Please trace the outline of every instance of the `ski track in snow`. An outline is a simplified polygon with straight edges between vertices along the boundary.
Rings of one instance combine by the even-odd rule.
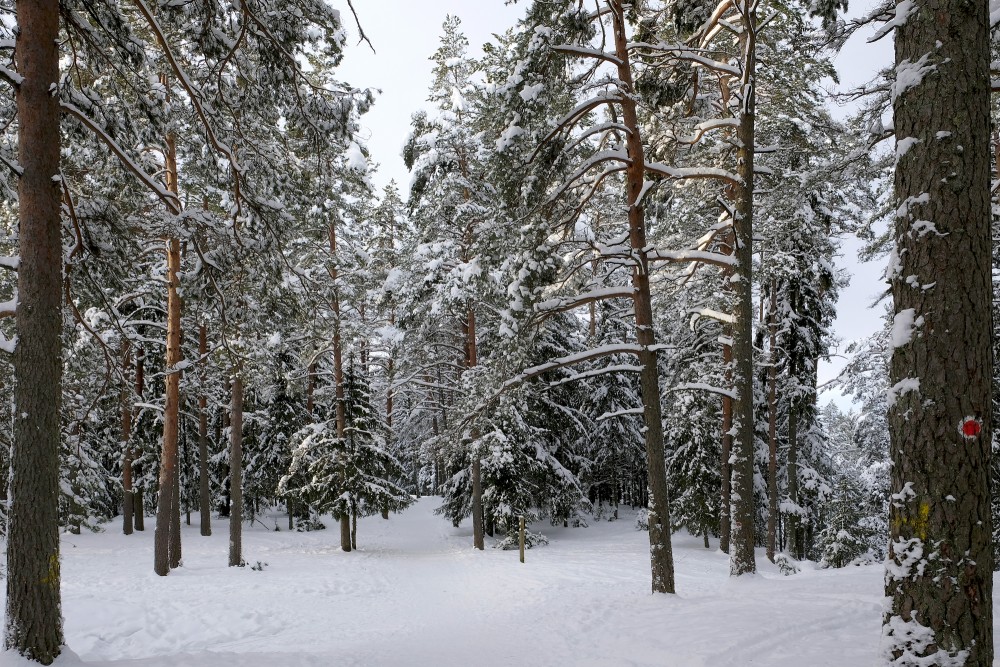
[[[620,521],[593,520],[589,528],[538,527],[550,538],[550,545],[529,550],[522,566],[515,551],[473,551],[470,526],[456,528],[432,512],[440,501],[432,496],[387,521],[375,516],[358,521],[359,551],[342,553],[336,523],[327,519],[328,530],[308,533],[287,532],[285,517],[266,517],[263,522],[282,531],[267,530],[258,522],[244,529],[244,555],[248,563],[267,562],[263,572],[227,567],[228,520],[213,520],[213,537],[199,536],[197,513],[183,530],[183,567],[162,578],[152,573],[152,517],[143,533],[121,536],[119,522],[107,525],[107,533],[62,536],[63,609],[68,650],[54,663],[59,667],[222,667],[479,666],[483,665],[677,667],[834,667],[875,664],[883,598],[881,565],[819,571],[805,564],[802,572],[786,578],[758,551],[758,575],[729,580],[728,556],[683,533],[673,537],[678,596],[650,595],[648,534],[634,530],[634,514],[623,507]],[[0,654],[0,667],[31,665],[10,652]]]

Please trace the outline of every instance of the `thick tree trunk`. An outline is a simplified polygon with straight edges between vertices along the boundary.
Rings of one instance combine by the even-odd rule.
[[[133,492],[134,505],[133,510],[133,518],[135,531],[144,532],[144,496],[142,487],[136,487]]]
[[[131,345],[127,339],[122,340],[122,365],[123,385],[120,397],[121,425],[121,432],[123,455],[122,475],[123,491],[123,534],[132,535],[134,526],[133,515],[134,509],[132,472],[133,454],[131,446],[132,415],[133,408],[130,388],[128,384],[128,379],[131,368]]]
[[[883,624],[883,658],[886,663],[909,655],[908,664],[962,664],[966,667],[990,667],[993,663],[993,566],[990,480],[992,429],[991,381],[994,375],[991,342],[990,60],[988,3],[959,0],[927,0],[919,3],[896,30],[896,79],[893,106],[897,142],[895,248],[890,274],[895,313],[889,401],[892,466],[889,547],[885,592],[891,603]]]
[[[243,565],[242,547],[243,498],[242,491],[242,475],[243,395],[243,383],[240,371],[238,370],[233,374],[232,383],[232,398],[230,422],[230,489],[231,503],[229,520],[230,524],[229,555],[229,566],[239,566]]]
[[[744,16],[740,40],[744,68],[740,91],[741,112],[737,129],[737,160],[736,171],[740,182],[735,186],[734,252],[737,262],[736,270],[734,324],[733,328],[734,384],[736,399],[734,406],[735,436],[732,471],[732,499],[730,561],[730,574],[734,576],[755,572],[754,530],[753,465],[754,450],[752,340],[753,303],[752,298],[754,157],[755,136],[756,6],[746,2],[743,6]]]
[[[769,365],[767,373],[768,385],[768,475],[767,481],[768,489],[768,508],[767,541],[766,547],[768,559],[773,563],[775,558],[777,525],[779,508],[777,486],[777,437],[776,433],[777,413],[776,385],[777,365],[776,335],[777,331],[777,292],[776,285],[772,281],[770,297],[770,307],[768,321],[770,346],[769,353]]]
[[[169,239],[168,244],[168,311],[166,397],[160,471],[154,546],[154,572],[163,577],[169,572],[171,560],[170,553],[174,503],[174,496],[177,486],[177,453],[179,418],[179,372],[174,369],[181,359],[180,338],[180,304],[177,292],[180,256],[178,239]]]
[[[177,494],[179,417],[180,401],[179,386],[181,373],[175,369],[182,359],[181,342],[181,302],[179,294],[180,244],[178,238],[167,239],[167,304],[166,397],[164,413],[163,440],[159,476],[159,493],[154,540],[154,572],[162,577],[168,574],[171,565],[180,561],[179,533],[175,541],[173,534],[173,514],[175,510],[179,511],[179,500],[173,497]],[[175,194],[179,193],[176,157],[176,140],[172,133],[166,137],[165,161],[167,190]],[[166,77],[161,77],[161,83],[168,84]]]
[[[652,592],[675,593],[674,571],[670,530],[670,517],[657,360],[650,288],[644,210],[640,198],[645,178],[644,153],[633,93],[634,89],[628,49],[623,7],[620,0],[610,0],[616,55],[619,60],[618,74],[624,93],[621,104],[623,121],[628,130],[626,145],[630,162],[626,174],[629,232],[629,240],[637,261],[632,273],[636,338],[642,349],[639,355],[641,396],[643,404],[649,497],[648,516],[652,583]]]
[[[179,467],[174,476],[174,485],[173,492],[170,499],[171,504],[170,511],[170,532],[169,555],[169,565],[172,570],[180,566],[182,556],[181,552],[180,521],[180,504],[181,500]]]
[[[205,370],[207,363],[206,359],[207,351],[207,330],[205,325],[201,325],[199,329],[199,349],[201,373],[200,381],[201,391],[198,401],[199,409],[199,427],[198,438],[199,460],[199,490],[200,534],[204,536],[211,536],[211,502],[210,481],[208,467],[208,419]]]
[[[733,399],[729,396],[722,396],[722,432],[720,473],[721,483],[720,528],[720,550],[728,554],[730,550],[731,530],[731,483],[732,479],[731,462],[733,438],[732,434],[733,418]],[[732,345],[723,344],[723,362],[728,386],[732,386]],[[731,339],[732,334],[731,329],[727,327],[726,332],[726,337]]]
[[[15,53],[16,67],[23,80],[16,92],[19,161],[23,170],[19,182],[19,242],[18,301],[16,323],[18,340],[14,355],[14,443],[11,459],[11,495],[7,547],[7,593],[5,647],[44,664],[50,664],[60,652],[63,641],[60,596],[58,500],[59,487],[60,412],[62,379],[62,307],[61,294],[63,262],[60,217],[60,143],[58,97],[50,92],[58,83],[59,3],[55,0],[16,0],[18,29]]]

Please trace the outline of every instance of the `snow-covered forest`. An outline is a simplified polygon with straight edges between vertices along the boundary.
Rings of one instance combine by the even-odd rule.
[[[1000,88],[1000,0],[880,0],[848,14],[847,0],[514,0],[521,19],[483,45],[470,43],[459,15],[442,16],[436,51],[421,54],[378,42],[379,2],[324,0],[0,0],[0,462],[11,482],[0,490],[6,600],[3,665],[680,665],[993,666],[993,576],[1000,504],[992,494],[1000,283],[997,105],[990,94]],[[408,176],[385,185],[364,118],[383,92],[341,74],[354,53],[386,49],[390,57],[425,60],[432,84],[410,105],[402,153]],[[834,328],[839,298],[860,259],[886,265],[883,282],[870,287],[875,335],[846,343]],[[894,43],[895,58],[859,88],[838,88],[837,51],[864,40]],[[844,365],[834,379],[820,382],[820,366],[836,356]]]

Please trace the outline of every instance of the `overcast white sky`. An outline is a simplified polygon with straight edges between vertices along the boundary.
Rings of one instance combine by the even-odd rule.
[[[408,134],[410,114],[426,105],[427,90],[431,80],[431,65],[428,59],[438,46],[442,23],[448,13],[460,16],[473,56],[481,55],[480,46],[513,25],[523,12],[526,2],[508,6],[501,0],[378,0],[374,2],[355,2],[361,22],[375,49],[374,55],[366,44],[355,46],[356,38],[352,39],[339,72],[341,78],[355,86],[377,88],[383,91],[372,110],[363,119],[365,140],[379,169],[372,179],[380,187],[395,178],[405,200],[409,177],[399,153]],[[854,239],[843,239],[841,265],[848,267],[852,275],[851,284],[840,295],[835,331],[842,340],[841,351],[851,341],[868,336],[880,326],[879,311],[869,309],[869,305],[885,287],[882,277],[884,262],[862,263],[856,259],[860,244]],[[892,59],[891,36],[874,45],[865,43],[870,32],[855,37],[835,60],[844,88],[862,83]],[[845,361],[836,357],[820,366],[820,383],[836,375]],[[868,10],[874,0],[855,0],[848,15],[857,16]],[[344,1],[332,0],[343,12],[345,23],[354,35],[353,20]],[[820,401],[834,400],[845,408],[850,402],[829,391]]]
[[[513,26],[526,7],[525,1],[508,7],[502,0],[376,0],[372,2],[354,1],[363,28],[374,46],[375,53],[365,44],[354,46],[358,39],[353,38],[338,73],[343,80],[355,86],[382,89],[375,106],[361,119],[368,131],[364,137],[374,159],[381,165],[373,180],[380,188],[394,178],[399,185],[404,199],[410,178],[400,155],[403,144],[410,131],[409,121],[412,113],[427,106],[426,99],[431,77],[430,57],[438,47],[444,20],[449,13],[461,17],[463,30],[470,42],[470,54],[476,58],[482,54],[481,45],[491,40],[494,33],[501,33]],[[334,0],[334,5],[341,9],[344,20],[352,35],[356,33],[352,16],[342,0]]]

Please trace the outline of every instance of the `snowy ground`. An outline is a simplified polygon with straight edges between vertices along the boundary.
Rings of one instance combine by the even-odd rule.
[[[880,629],[882,580],[881,567],[813,570],[785,578],[759,553],[759,576],[729,581],[727,555],[704,549],[699,538],[674,536],[678,596],[650,595],[647,533],[636,531],[630,513],[617,522],[594,521],[589,528],[544,527],[551,544],[530,550],[522,566],[515,551],[471,549],[471,527],[455,528],[432,512],[439,499],[427,497],[388,521],[375,517],[359,521],[357,552],[342,553],[337,529],[308,533],[266,530],[260,523],[244,530],[245,559],[268,563],[263,571],[227,567],[228,522],[216,520],[212,538],[199,536],[196,517],[183,533],[184,566],[163,579],[152,574],[152,529],[125,538],[113,523],[105,533],[63,537],[63,607],[68,652],[55,663],[61,667],[83,664],[105,667],[247,667],[447,666],[516,665],[522,666],[793,667],[842,667],[874,664]],[[25,664],[10,653],[0,655],[0,667]]]

